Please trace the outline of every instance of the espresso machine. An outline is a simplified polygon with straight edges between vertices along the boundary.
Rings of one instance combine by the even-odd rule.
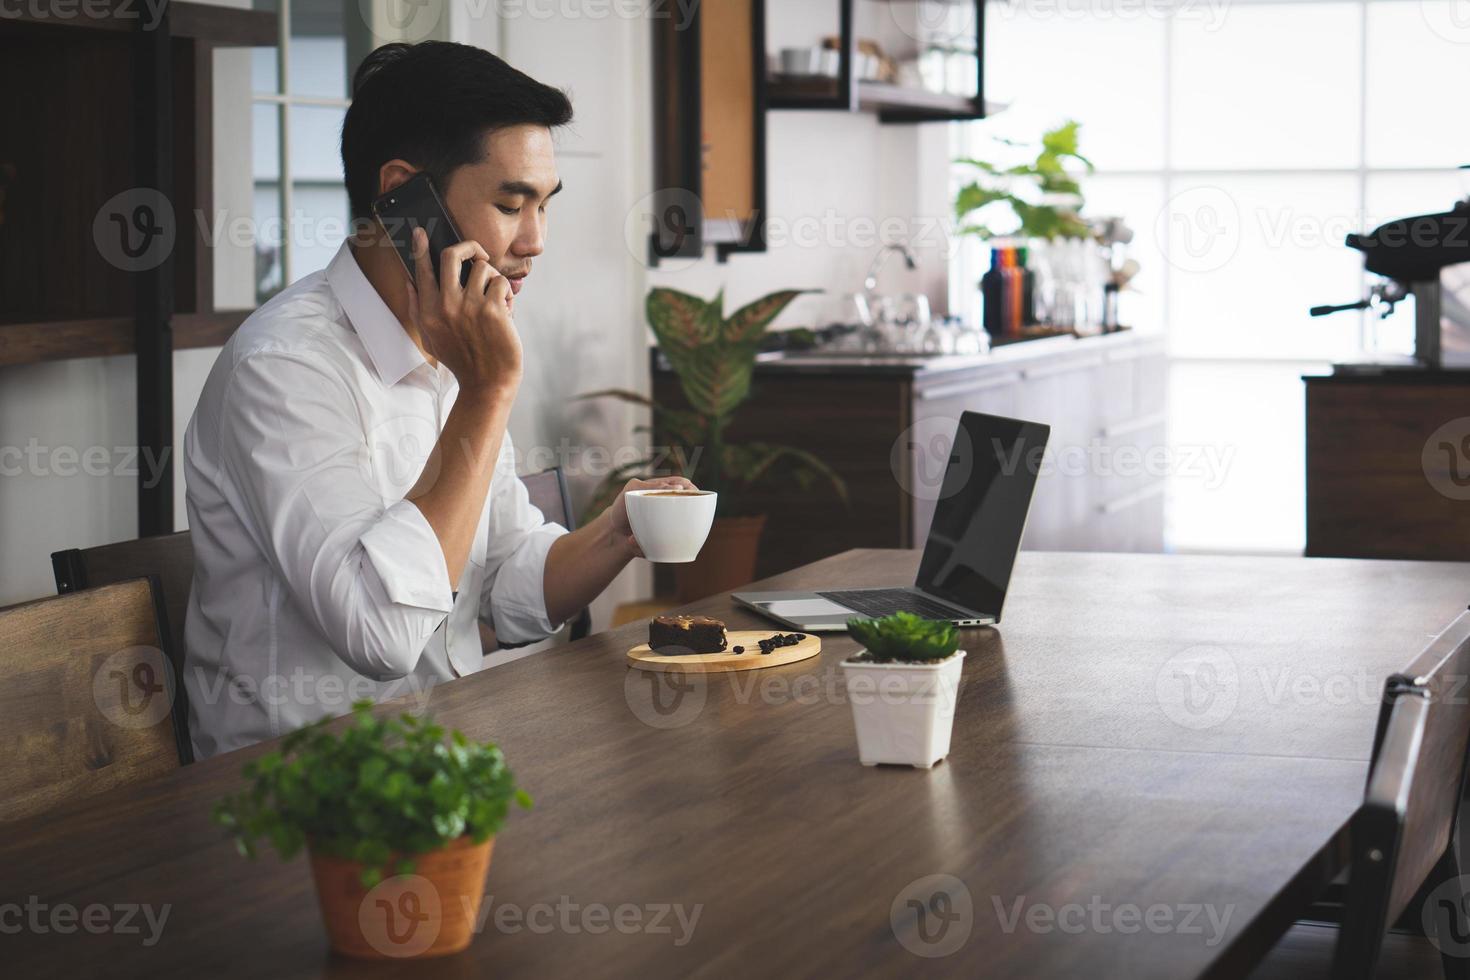
[[[1470,197],[1445,212],[1404,217],[1385,223],[1366,235],[1347,234],[1345,245],[1363,253],[1365,270],[1385,278],[1371,287],[1367,298],[1353,303],[1312,307],[1311,316],[1320,316],[1347,310],[1372,309],[1384,318],[1392,314],[1397,304],[1411,294],[1414,298],[1415,321],[1413,367],[1425,369],[1470,369]]]

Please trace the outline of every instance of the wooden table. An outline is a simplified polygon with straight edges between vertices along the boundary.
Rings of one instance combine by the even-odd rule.
[[[491,919],[467,953],[430,964],[361,964],[328,956],[306,863],[240,860],[207,819],[211,803],[234,784],[250,749],[5,828],[0,853],[0,946],[10,976],[604,976],[873,975],[1235,977],[1278,936],[1343,861],[1343,827],[1360,798],[1381,682],[1467,604],[1470,565],[1405,562],[1022,553],[1001,629],[971,631],[950,758],[931,771],[859,765],[838,662],[855,648],[846,637],[827,638],[822,657],[785,667],[712,678],[675,702],[664,675],[628,671],[622,656],[641,634],[630,626],[434,689],[428,703],[442,721],[501,744],[537,809],[513,816],[497,844],[487,890]],[[21,930],[6,901],[52,909],[140,904],[171,909],[157,942],[144,946],[149,935]],[[854,551],[769,581],[770,586],[891,584],[911,580],[918,556],[910,552]],[[750,628],[760,623],[720,597],[694,606]],[[923,929],[909,900],[930,904]]]

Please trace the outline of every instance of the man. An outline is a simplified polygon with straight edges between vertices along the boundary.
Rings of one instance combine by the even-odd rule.
[[[201,395],[184,442],[187,503],[197,564],[186,624],[186,684],[195,752],[202,758],[291,731],[306,722],[347,712],[353,699],[401,696],[480,669],[484,660],[476,619],[489,621],[501,642],[526,642],[546,636],[603,590],[637,552],[622,499],[574,534],[545,522],[516,476],[507,422],[522,375],[522,350],[512,318],[514,303],[543,248],[548,202],[560,191],[551,132],[572,118],[568,98],[483,51],[462,45],[430,42],[380,47],[358,69],[342,135],[342,158],[356,231],[327,268],[290,286],[252,315],[222,350]],[[413,281],[369,215],[371,202],[422,170],[432,176],[465,241],[433,257],[420,231]],[[688,484],[668,479],[630,483],[628,488]],[[463,287],[457,271],[468,260],[473,268]]]

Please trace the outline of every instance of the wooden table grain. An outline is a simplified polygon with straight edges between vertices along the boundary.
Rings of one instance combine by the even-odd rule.
[[[8,976],[621,976],[852,975],[1189,977],[1241,975],[1343,863],[1344,826],[1361,795],[1381,683],[1467,605],[1470,565],[1342,560],[1022,553],[1001,628],[970,631],[950,758],[931,771],[860,766],[838,662],[856,648],[846,637],[826,637],[820,658],[767,670],[689,678],[627,670],[623,656],[643,633],[633,625],[434,688],[422,698],[441,721],[502,745],[537,808],[512,816],[494,851],[484,929],[466,953],[429,963],[361,963],[329,956],[306,862],[242,861],[207,819],[212,802],[238,784],[239,765],[265,747],[250,748],[4,828],[0,838],[0,951]],[[762,583],[764,588],[911,582],[917,553],[855,550]],[[84,929],[86,910],[97,905],[115,926],[130,907],[168,915],[156,937],[139,910],[128,921],[138,931]],[[689,607],[753,629],[762,623],[721,596]]]

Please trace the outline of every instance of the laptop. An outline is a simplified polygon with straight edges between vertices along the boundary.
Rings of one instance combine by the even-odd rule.
[[[905,610],[930,619],[947,619],[962,627],[998,624],[1050,429],[1045,424],[965,411],[959,420],[914,586],[876,589],[835,587],[816,591],[748,592],[733,594],[735,601],[800,632],[844,631],[849,617],[874,618]]]

